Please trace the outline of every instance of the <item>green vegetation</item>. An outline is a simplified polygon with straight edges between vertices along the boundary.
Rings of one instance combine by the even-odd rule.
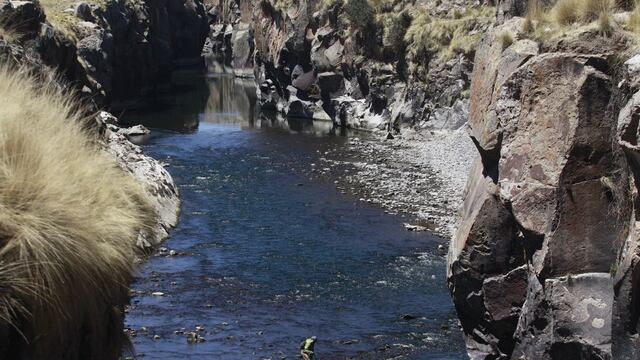
[[[0,64],[0,285],[0,333],[6,334],[0,345],[5,351],[20,351],[21,342],[12,339],[23,339],[35,353],[28,356],[35,358],[51,358],[76,357],[69,353],[82,346],[84,358],[118,358],[124,339],[122,331],[122,307],[128,296],[128,284],[131,279],[136,240],[139,233],[153,226],[156,215],[144,191],[139,184],[117,166],[114,160],[98,147],[96,139],[85,128],[88,120],[83,118],[80,107],[71,97],[41,79],[35,80],[26,75],[24,69],[13,69]]]
[[[609,271],[610,275],[612,278],[616,276],[618,269],[618,265],[615,263],[611,263]]]

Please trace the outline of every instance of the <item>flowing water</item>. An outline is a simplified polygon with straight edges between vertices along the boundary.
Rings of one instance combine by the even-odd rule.
[[[173,95],[159,98],[150,109],[124,115],[127,121],[156,127],[144,146],[146,152],[167,164],[182,193],[183,205],[180,223],[162,250],[141,266],[126,320],[138,358],[151,359],[297,359],[299,343],[307,336],[316,335],[318,359],[384,359],[396,357],[404,359],[462,359],[466,357],[452,302],[446,288],[444,259],[436,250],[443,241],[425,233],[407,232],[402,225],[405,220],[336,190],[332,180],[309,176],[323,151],[339,151],[350,135],[333,130],[329,123],[270,120],[255,113],[255,90],[249,82],[242,82],[223,74],[204,75],[194,71],[176,75]],[[187,340],[187,332],[196,332],[206,341],[190,344]]]

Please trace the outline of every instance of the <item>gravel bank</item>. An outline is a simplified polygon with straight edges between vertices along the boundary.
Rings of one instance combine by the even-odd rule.
[[[347,150],[341,149],[340,155],[330,151],[324,153],[315,171],[321,173],[334,172],[342,173],[336,181],[337,187],[344,192],[355,193],[361,200],[381,205],[391,213],[406,214],[413,218],[411,224],[419,225],[448,240],[452,236],[455,226],[456,214],[461,205],[466,180],[476,153],[473,143],[464,129],[449,132],[407,131],[393,139],[381,139],[382,133],[359,134],[351,138]]]

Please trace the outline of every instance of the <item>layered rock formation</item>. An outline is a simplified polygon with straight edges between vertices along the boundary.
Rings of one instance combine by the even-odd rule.
[[[522,32],[524,20],[516,17],[496,29],[484,38],[477,52],[471,87],[470,132],[480,155],[469,179],[459,227],[451,243],[448,257],[450,289],[462,323],[471,359],[637,359],[638,280],[635,267],[638,258],[636,229],[638,111],[635,92],[639,89],[636,57],[619,67],[619,58],[625,59],[628,42],[624,35],[606,38],[589,28],[573,32],[564,37],[541,44],[528,39]],[[497,37],[507,30],[518,40],[506,47]]]

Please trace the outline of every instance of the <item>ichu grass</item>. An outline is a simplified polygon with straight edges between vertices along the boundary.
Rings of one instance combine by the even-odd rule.
[[[39,83],[21,70],[0,65],[0,354],[9,359],[118,359],[127,340],[123,333],[123,306],[128,302],[128,285],[132,276],[135,241],[139,233],[152,225],[155,214],[142,188],[98,147],[97,141],[85,127],[81,110],[73,98],[52,85]]]

